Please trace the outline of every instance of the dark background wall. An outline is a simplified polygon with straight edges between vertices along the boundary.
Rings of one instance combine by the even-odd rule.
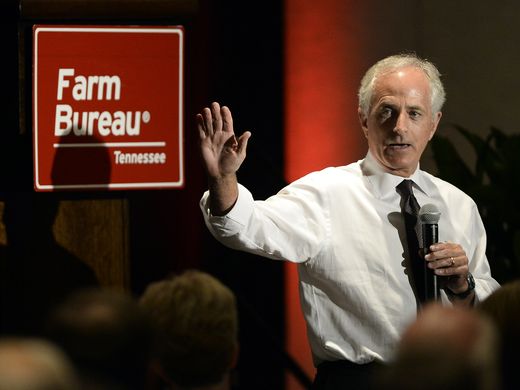
[[[243,1],[77,0],[5,0],[0,5],[0,28],[3,76],[0,92],[0,184],[1,205],[11,214],[0,228],[2,300],[1,319],[4,332],[37,332],[44,310],[73,288],[91,283],[111,286],[140,294],[149,282],[190,267],[202,268],[218,276],[235,291],[239,299],[241,318],[241,357],[237,373],[239,388],[250,389],[283,389],[285,368],[291,363],[284,354],[283,264],[227,249],[215,241],[206,230],[197,204],[206,186],[204,173],[198,156],[195,114],[215,100],[233,108],[236,131],[253,130],[247,160],[238,177],[261,200],[283,187],[284,77],[284,1],[250,2]],[[183,25],[186,31],[185,138],[186,187],[176,190],[93,192],[34,194],[32,190],[31,87],[31,28],[34,23],[160,24]],[[448,95],[442,123],[457,123],[483,135],[495,124],[510,133],[518,132],[517,113],[520,98],[517,93],[519,57],[517,48],[520,38],[517,28],[520,4],[510,1],[488,2],[400,0],[384,3],[371,0],[362,3],[330,0],[327,5],[341,4],[338,20],[355,11],[359,17],[349,19],[347,33],[359,43],[359,51],[348,53],[363,70],[381,57],[403,50],[415,50],[434,61],[443,72]],[[434,173],[436,167],[429,149],[421,164]],[[462,141],[459,147],[464,158],[471,162],[475,157]],[[439,131],[458,141],[447,125]],[[333,28],[323,39],[337,39]],[[349,86],[351,95],[356,93],[355,86]],[[317,62],[303,65],[319,67]]]
[[[197,203],[207,185],[199,158],[195,114],[214,100],[233,108],[236,133],[248,130],[255,131],[248,150],[247,162],[239,172],[240,180],[260,198],[265,198],[283,186],[282,71],[282,3],[277,1],[254,3],[231,1],[200,1],[198,14],[187,25],[186,102],[186,189],[179,191],[144,192],[128,194],[130,209],[132,276],[134,290],[139,291],[151,280],[161,278],[169,272],[195,266],[205,269],[218,277],[235,291],[239,302],[241,330],[241,352],[237,376],[241,387],[252,389],[275,389],[283,386],[285,362],[283,336],[283,269],[281,263],[266,261],[251,255],[230,250],[214,240],[206,229]],[[155,224],[161,229],[148,229]]]

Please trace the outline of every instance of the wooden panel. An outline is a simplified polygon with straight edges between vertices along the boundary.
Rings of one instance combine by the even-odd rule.
[[[54,232],[57,242],[81,259],[93,269],[101,285],[117,287],[128,290],[130,283],[128,251],[127,204],[126,200],[116,199],[106,200],[73,200],[61,201],[57,217],[54,226]]]

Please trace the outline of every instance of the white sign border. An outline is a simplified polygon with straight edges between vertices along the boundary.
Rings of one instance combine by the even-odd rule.
[[[37,190],[44,190],[103,189],[154,189],[181,188],[185,185],[184,181],[183,126],[183,93],[184,87],[183,83],[184,63],[184,33],[183,29],[177,26],[152,28],[118,27],[47,27],[39,25],[35,27],[33,42],[34,46],[33,51],[33,132],[34,154],[34,184]],[[171,33],[179,35],[179,118],[178,126],[179,132],[179,180],[175,182],[159,182],[125,183],[89,184],[59,185],[43,185],[39,183],[38,154],[38,84],[38,36],[40,32],[88,32],[97,33],[101,32],[136,33]]]

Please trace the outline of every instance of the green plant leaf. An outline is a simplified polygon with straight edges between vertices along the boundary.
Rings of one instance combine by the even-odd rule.
[[[430,143],[438,170],[438,176],[460,188],[466,188],[474,183],[475,179],[474,175],[461,158],[452,143],[444,136],[436,135]]]
[[[456,130],[470,143],[474,150],[476,155],[476,159],[475,174],[476,179],[479,183],[483,183],[484,179],[484,175],[488,169],[488,165],[493,163],[495,161],[496,157],[492,148],[491,147],[491,136],[484,140],[478,136],[470,132],[466,129],[461,126],[457,125],[453,125]]]
[[[499,282],[520,277],[520,207],[516,206],[518,195],[520,191],[520,134],[509,135],[492,126],[490,133],[487,137],[481,137],[458,125],[452,125],[473,148],[476,155],[475,174],[463,161],[452,142],[445,137],[437,135],[431,142],[434,158],[438,168],[438,176],[452,183],[464,191],[474,199],[480,211],[488,236],[487,254],[494,274]]]

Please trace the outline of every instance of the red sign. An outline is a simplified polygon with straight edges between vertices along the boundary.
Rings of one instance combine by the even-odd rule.
[[[183,152],[183,27],[48,26],[36,25],[33,32],[33,132],[34,154],[34,184],[36,191],[99,189],[109,190],[182,187],[184,183]]]

